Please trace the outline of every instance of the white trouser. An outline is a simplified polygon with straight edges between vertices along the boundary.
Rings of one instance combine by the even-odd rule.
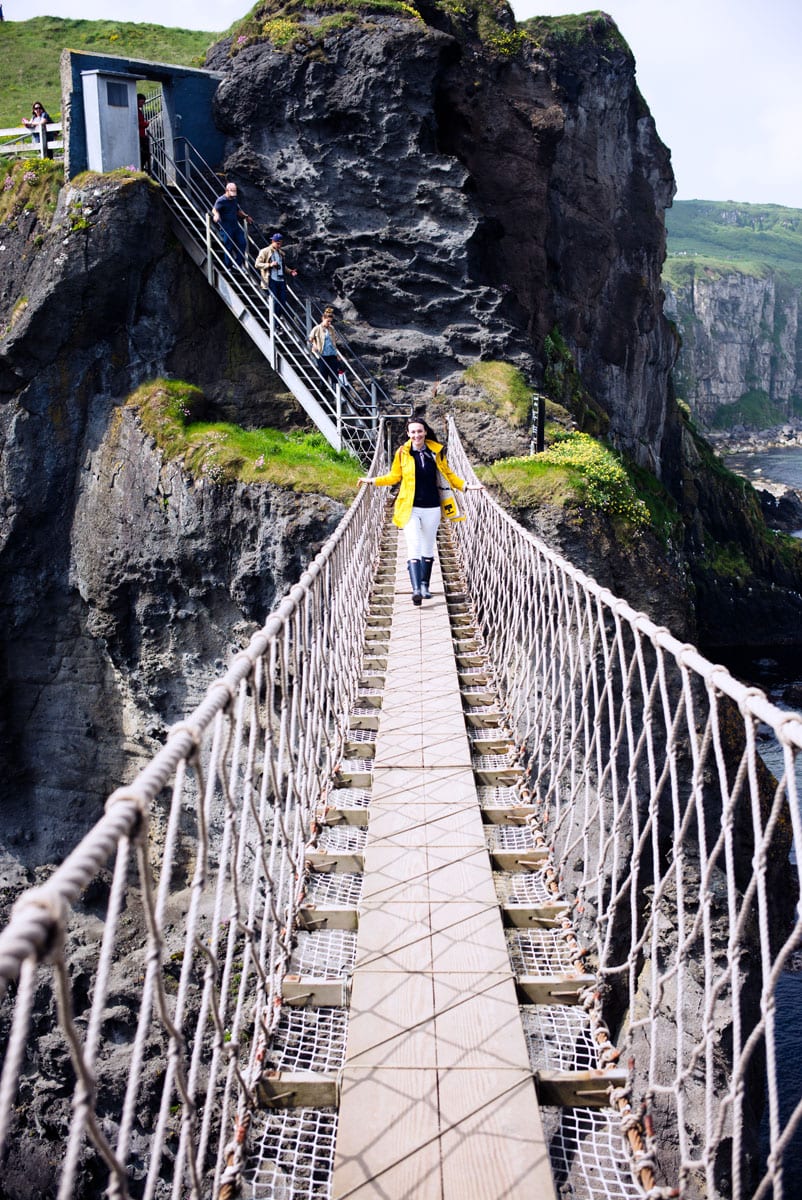
[[[407,554],[409,559],[434,558],[435,552],[436,535],[440,523],[441,511],[439,507],[413,507],[410,518],[403,529],[407,545]]]

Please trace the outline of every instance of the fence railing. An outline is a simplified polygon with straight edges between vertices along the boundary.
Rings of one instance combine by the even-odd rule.
[[[367,463],[374,452],[378,417],[396,413],[398,408],[338,328],[336,336],[344,360],[341,374],[334,377],[311,350],[307,339],[312,325],[321,319],[322,309],[286,280],[286,302],[280,305],[263,286],[254,265],[259,250],[270,243],[270,235],[253,223],[243,224],[243,253],[226,242],[219,228],[211,219],[212,208],[226,185],[186,138],[176,138],[174,157],[168,154],[161,130],[161,119],[154,107],[149,126],[152,174],[162,184],[164,198],[175,217],[201,252],[209,283],[236,299],[233,307],[249,332],[261,330],[266,336],[270,365],[280,371],[297,395],[300,384],[345,445]]]
[[[62,134],[62,123],[54,122],[32,130],[23,126],[4,129],[0,129],[0,156],[36,156],[44,158],[62,157],[64,145]]]
[[[507,707],[527,748],[529,785],[567,897],[575,897],[573,919],[588,949],[588,968],[600,981],[605,1016],[629,1071],[633,1107],[643,1104],[661,1195],[752,1200],[802,1195],[802,1037],[792,1032],[800,1025],[802,926],[798,853],[802,847],[799,794],[802,717],[775,706],[606,590],[521,528],[486,492],[466,495],[467,521],[455,527],[462,564]],[[474,477],[452,425],[448,457],[459,474]]]
[[[331,539],[198,708],[170,731],[165,746],[135,780],[110,796],[104,816],[46,883],[22,896],[0,938],[0,1044],[5,1050],[0,1096],[0,1153],[24,1152],[33,1111],[61,1167],[59,1197],[98,1195],[107,1176],[111,1195],[218,1197],[221,1185],[237,1172],[243,1131],[255,1102],[264,1045],[276,1022],[303,884],[303,852],[315,808],[331,782],[359,681],[370,585],[383,521],[384,496],[364,487]],[[47,1097],[45,1108],[37,1109],[36,1095]]]

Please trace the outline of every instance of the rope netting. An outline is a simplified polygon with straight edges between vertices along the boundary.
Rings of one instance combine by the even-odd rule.
[[[789,1154],[802,1124],[799,1068],[782,1048],[784,1027],[801,1016],[782,1005],[783,983],[799,962],[802,939],[799,868],[794,847],[802,846],[798,757],[802,742],[802,717],[778,708],[610,593],[517,525],[486,492],[466,495],[467,521],[454,526],[461,564],[509,717],[526,752],[528,796],[553,852],[562,893],[573,899],[572,922],[588,951],[582,969],[596,974],[604,1017],[627,1068],[629,1110],[648,1136],[634,1169],[655,1171],[653,1194],[760,1200],[794,1195],[800,1165]],[[509,935],[514,951],[531,971],[539,967],[540,944],[516,931]],[[459,475],[475,478],[451,423],[448,458]]]
[[[0,938],[1,1037],[6,1051],[0,1086],[0,1147],[25,1153],[26,1112],[35,1093],[48,1093],[46,1139],[64,1146],[58,1195],[99,1194],[108,1178],[110,1196],[177,1197],[227,1196],[241,1176],[243,1148],[266,1050],[281,1017],[281,988],[293,955],[303,955],[294,927],[304,895],[303,860],[315,816],[343,756],[349,710],[358,696],[370,590],[387,499],[379,489],[364,488],[315,561],[191,716],[171,730],[164,747],[132,783],[110,796],[105,815],[45,884],[20,897]]]
[[[540,930],[508,930],[509,951],[521,975],[596,975],[599,992],[574,1006],[525,1013],[526,1033],[547,1066],[588,1068],[598,1048],[587,1008],[598,1008],[629,1071],[628,1088],[609,1110],[566,1109],[553,1115],[560,1160],[573,1165],[560,1188],[607,1195],[629,1194],[599,1149],[608,1138],[621,1146],[621,1106],[646,1134],[634,1139],[633,1179],[654,1173],[653,1196],[752,1198],[792,1196],[788,1152],[800,1135],[802,1100],[788,1080],[787,983],[802,943],[796,846],[802,846],[797,775],[802,719],[780,710],[602,588],[517,525],[485,492],[466,496],[469,520],[452,528],[507,719],[525,753],[525,789],[483,728],[494,701],[468,643],[460,666],[482,806],[489,813],[509,810],[512,824],[487,827],[493,853],[541,853],[543,836],[515,813],[525,799],[552,848],[547,866],[533,854],[530,872],[498,882],[499,899],[509,906],[547,902],[555,866],[561,894],[573,900],[570,922],[587,951],[578,962],[574,941]],[[316,1196],[330,1170],[337,1116],[328,1109],[269,1114],[252,1123],[264,1069],[336,1070],[345,1037],[341,1014],[296,1014],[280,1003],[285,975],[335,980],[354,969],[356,934],[347,928],[298,933],[297,919],[306,900],[350,908],[360,887],[350,873],[304,881],[303,860],[316,809],[336,790],[337,809],[362,813],[369,799],[354,718],[372,729],[379,690],[371,681],[368,596],[381,541],[385,496],[364,487],[330,542],[257,635],[139,777],[110,797],[104,817],[46,883],[22,896],[0,938],[0,1031],[6,1052],[0,1084],[0,1145],[23,1144],[26,1108],[36,1090],[51,1090],[48,1141],[67,1133],[59,1184],[64,1200],[102,1177],[112,1196],[180,1197],[295,1194],[295,1176]],[[365,842],[359,823],[323,833],[330,850],[359,851]],[[452,426],[449,461],[468,480],[474,475]]]

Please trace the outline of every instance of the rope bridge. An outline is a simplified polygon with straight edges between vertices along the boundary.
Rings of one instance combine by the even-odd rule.
[[[364,487],[330,541],[256,636],[138,778],[109,797],[104,816],[46,883],[21,897],[0,937],[4,1061],[0,1085],[0,1140],[5,1156],[24,1151],[27,1109],[37,1085],[49,1089],[46,1139],[62,1143],[59,1197],[87,1194],[101,1177],[111,1196],[202,1196],[327,1197],[337,1130],[337,1072],[346,1038],[342,980],[353,965],[352,871],[360,856],[370,776],[368,746],[382,692],[382,641],[389,622],[382,594],[388,540],[384,493]],[[536,1019],[569,1045],[565,1058],[596,1067],[607,1089],[606,1111],[572,1100],[552,1133],[551,1157],[577,1158],[580,1142],[605,1137],[632,1177],[620,1192],[600,1165],[583,1184],[590,1195],[783,1198],[786,1155],[802,1124],[802,1098],[789,1093],[783,1072],[783,987],[802,945],[796,846],[802,845],[796,766],[802,719],[779,710],[589,579],[518,526],[486,493],[470,493],[467,522],[450,527],[455,572],[470,582],[468,603],[452,613],[452,624],[475,623],[475,648],[458,653],[466,712],[474,723],[475,773],[487,781],[488,841],[495,862],[528,866],[496,882],[506,913],[539,897],[562,914],[557,928],[510,928],[507,938],[520,989],[543,990],[544,960],[559,954],[562,992]],[[487,712],[499,701],[516,751],[496,755]],[[449,460],[470,481],[474,475],[452,427]],[[317,870],[325,856],[338,860],[334,876]],[[314,1021],[314,1047],[300,1051]]]

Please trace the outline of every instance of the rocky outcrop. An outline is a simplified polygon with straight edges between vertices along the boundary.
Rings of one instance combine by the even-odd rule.
[[[301,498],[276,488],[193,481],[176,463],[165,463],[124,399],[139,383],[158,374],[172,374],[204,384],[212,411],[261,424],[283,424],[287,397],[270,393],[271,374],[170,235],[164,207],[149,182],[140,178],[122,184],[108,180],[64,191],[56,220],[37,253],[29,252],[22,280],[28,301],[0,348],[0,639],[3,706],[0,718],[0,844],[0,888],[13,890],[38,864],[58,861],[95,819],[108,792],[131,775],[163,738],[165,727],[186,713],[291,583],[337,522],[344,506],[315,496]]]
[[[798,490],[768,481],[762,481],[755,487],[763,514],[769,527],[787,533],[795,533],[802,530],[802,495]]]
[[[294,248],[302,282],[355,323],[356,341],[382,372],[434,380],[478,357],[514,359],[537,382],[548,368],[548,337],[556,328],[578,364],[585,386],[608,416],[611,436],[640,462],[667,476],[678,459],[678,429],[669,380],[675,352],[673,333],[663,317],[659,278],[665,237],[662,215],[674,189],[668,154],[636,87],[634,59],[609,17],[592,18],[577,38],[536,31],[512,53],[501,53],[477,36],[474,11],[459,20],[437,7],[420,6],[425,20],[378,14],[311,42],[300,35],[280,49],[259,37],[230,57],[231,43],[223,42],[212,52],[208,64],[225,75],[216,97],[217,120],[228,133],[226,168],[242,187],[249,208],[263,225],[278,223]],[[512,13],[503,4],[494,10],[500,22],[515,27]]]
[[[690,265],[681,283],[666,284],[666,314],[676,322],[682,341],[675,372],[677,394],[686,400],[702,427],[711,426],[720,408],[734,404],[750,393],[759,393],[778,411],[790,416],[794,399],[802,396],[802,321],[800,317],[800,291],[769,270],[759,273],[709,268],[700,263]]]

